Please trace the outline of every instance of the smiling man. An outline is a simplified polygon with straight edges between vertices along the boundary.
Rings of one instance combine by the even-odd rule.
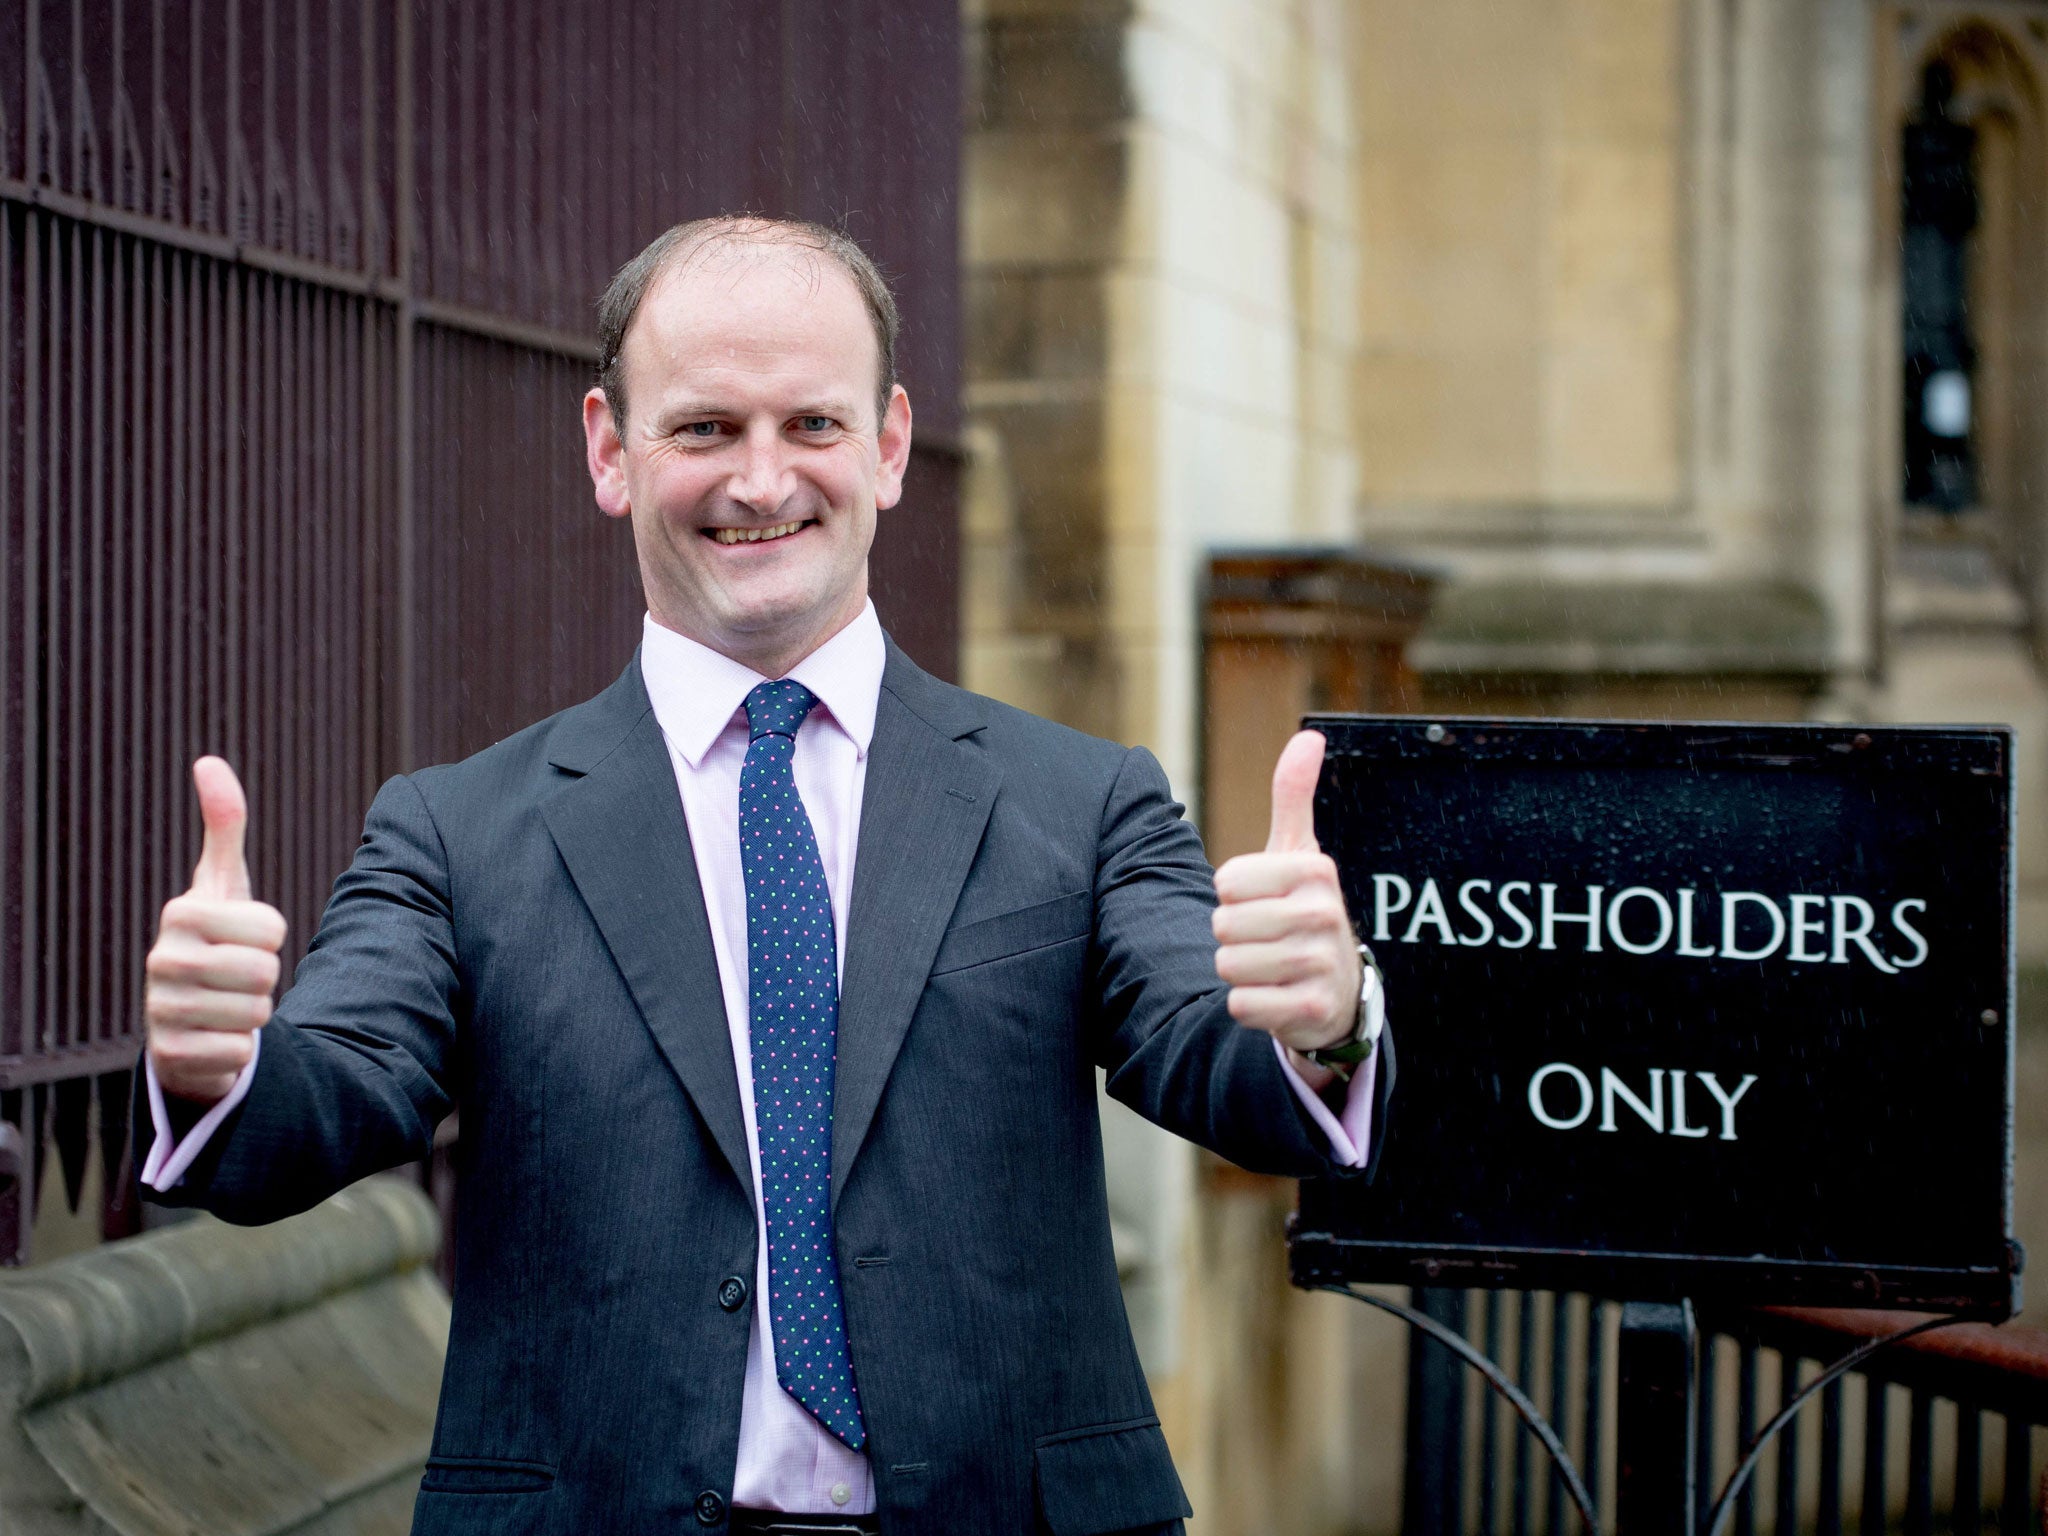
[[[462,1216],[447,1377],[416,1532],[886,1531],[891,1535],[1174,1532],[1187,1511],[1124,1320],[1109,1233],[1095,1086],[1245,1167],[1297,1176],[1366,1168],[1390,1074],[1375,992],[1311,821],[1322,740],[1298,735],[1276,765],[1270,846],[1212,873],[1151,755],[1083,736],[929,678],[888,641],[866,589],[877,516],[899,501],[913,418],[894,371],[895,306],[874,265],[847,239],[815,225],[726,217],[671,229],[618,274],[600,307],[601,382],[582,402],[590,469],[602,511],[631,520],[648,609],[641,647],[608,691],[464,761],[388,782],[292,987],[271,1011],[283,920],[248,889],[240,785],[217,758],[194,767],[208,835],[191,890],[168,903],[150,966],[144,1180],[161,1198],[256,1222],[304,1208],[364,1174],[426,1155],[436,1123],[461,1103]]]

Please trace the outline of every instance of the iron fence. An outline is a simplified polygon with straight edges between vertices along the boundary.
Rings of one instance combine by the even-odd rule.
[[[2048,1423],[2048,1334],[2022,1326],[1968,1324],[1902,1343],[1826,1387],[1771,1444],[1732,1508],[1735,1536],[1883,1536],[1887,1533],[2024,1536],[2041,1528],[2035,1432]],[[1417,1334],[1411,1344],[1403,1530],[1413,1536],[1576,1536],[1585,1529],[1558,1470],[1508,1404],[1484,1387],[1448,1349]],[[1417,1290],[1414,1305],[1499,1363],[1554,1427],[1590,1489],[1603,1526],[1611,1528],[1617,1481],[1616,1364],[1620,1306],[1588,1296],[1562,1293]],[[1713,1504],[1762,1426],[1832,1363],[1859,1345],[1920,1320],[1909,1314],[1773,1309],[1703,1314],[1701,1321],[1695,1530],[1706,1532]]]
[[[790,0],[626,0],[597,8],[483,0],[0,0],[0,1021],[0,1262],[22,1262],[50,1153],[74,1206],[96,1184],[107,1236],[136,1224],[122,1113],[138,1041],[141,964],[161,901],[184,885],[198,837],[186,766],[202,750],[230,755],[250,788],[254,883],[288,915],[296,957],[383,775],[470,751],[609,682],[634,644],[640,604],[628,533],[592,510],[575,411],[593,360],[590,307],[613,267],[668,222],[728,208],[794,213],[847,227],[901,280],[903,374],[919,405],[907,511],[884,520],[873,579],[885,623],[916,657],[950,675],[956,643],[958,12],[951,0],[853,0],[824,14]]]

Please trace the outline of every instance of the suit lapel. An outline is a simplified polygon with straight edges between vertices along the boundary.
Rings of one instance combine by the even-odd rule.
[[[916,668],[891,643],[866,773],[841,993],[834,1101],[832,1195],[835,1204],[870,1125],[990,814],[1001,776],[970,737],[985,724],[973,696],[938,682]]]
[[[750,1165],[718,969],[689,835],[668,751],[642,685],[637,657],[624,676],[596,700],[565,717],[550,744],[550,760],[579,777],[541,805],[542,815],[575,884],[597,924],[653,1036],[750,1198]]]

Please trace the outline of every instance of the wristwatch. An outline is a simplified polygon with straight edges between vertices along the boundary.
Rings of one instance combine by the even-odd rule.
[[[1358,1067],[1371,1058],[1376,1050],[1384,1026],[1385,1012],[1383,979],[1370,946],[1360,942],[1357,947],[1362,964],[1361,994],[1356,1018],[1351,1035],[1333,1045],[1303,1052],[1308,1060],[1330,1071],[1339,1079],[1348,1083]]]

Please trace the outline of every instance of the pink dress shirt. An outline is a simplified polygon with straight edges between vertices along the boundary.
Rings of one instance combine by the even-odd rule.
[[[740,663],[655,623],[650,616],[643,625],[642,675],[674,768],[707,909],[748,1141],[758,1231],[765,1230],[759,1195],[762,1185],[752,1084],[744,878],[738,842],[738,789],[749,736],[742,701],[764,678]],[[834,912],[841,974],[865,775],[886,655],[882,631],[871,603],[860,616],[788,672],[821,701],[798,731],[794,777],[815,833]],[[765,1243],[757,1243],[753,1323],[744,1378],[733,1505],[798,1513],[870,1513],[875,1506],[869,1460],[828,1434],[779,1384],[775,1370]],[[176,1143],[153,1067],[147,1082],[155,1139],[141,1174],[157,1190],[175,1186],[212,1132],[246,1093],[255,1069],[254,1057],[230,1092]],[[1338,1161],[1363,1167],[1369,1139],[1375,1060],[1356,1074],[1338,1116],[1299,1078],[1276,1042],[1295,1092],[1329,1139]]]

